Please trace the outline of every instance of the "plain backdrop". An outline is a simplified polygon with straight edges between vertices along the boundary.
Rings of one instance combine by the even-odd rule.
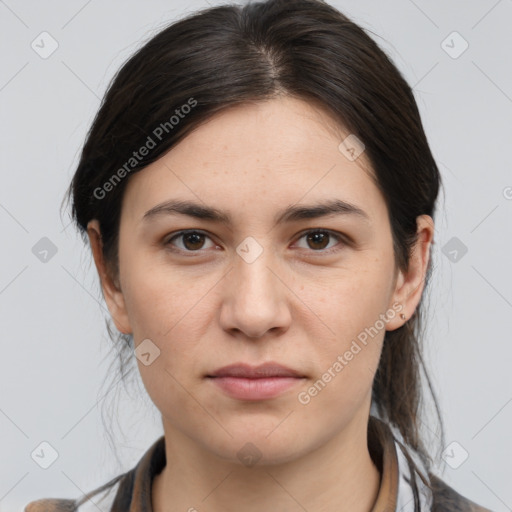
[[[61,218],[59,208],[77,163],[80,148],[109,81],[122,63],[146,40],[165,25],[197,9],[222,3],[214,1],[151,0],[145,1],[54,0],[40,1],[0,0],[0,68],[1,156],[0,217],[2,242],[0,256],[0,319],[2,332],[0,370],[0,511],[22,510],[26,502],[43,497],[74,498],[132,467],[162,431],[159,415],[140,383],[118,396],[120,425],[113,425],[118,462],[106,437],[100,408],[117,392],[101,385],[108,370],[110,344],[104,322],[107,315],[90,254],[75,231],[66,212]],[[331,0],[332,4],[370,31],[413,87],[429,141],[443,178],[433,252],[436,267],[427,294],[430,301],[426,353],[435,389],[438,393],[446,428],[446,459],[440,459],[438,473],[461,494],[495,511],[512,511],[511,461],[512,401],[512,274],[512,180],[510,148],[512,117],[511,0],[387,0]],[[45,462],[35,456],[44,452]]]

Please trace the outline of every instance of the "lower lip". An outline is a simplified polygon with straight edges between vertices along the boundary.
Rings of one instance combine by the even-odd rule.
[[[259,378],[255,379],[231,377],[212,377],[208,378],[216,385],[220,387],[224,392],[233,398],[244,400],[260,400],[272,398],[277,396],[294,386],[303,379],[302,378],[284,377]]]

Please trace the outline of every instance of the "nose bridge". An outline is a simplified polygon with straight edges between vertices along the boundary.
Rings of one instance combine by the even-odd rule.
[[[257,248],[253,241],[247,241],[247,245],[243,243],[238,247],[233,266],[227,277],[228,281],[228,289],[222,305],[221,320],[225,329],[236,329],[244,332],[247,336],[254,337],[261,336],[270,329],[281,328],[285,327],[289,321],[290,316],[286,303],[284,286],[271,269],[276,267],[274,256],[269,249]]]
[[[262,306],[275,298],[276,293],[278,293],[275,289],[277,283],[275,277],[270,270],[272,257],[262,255],[252,263],[248,263],[242,259],[236,262],[234,270],[237,272],[237,288],[236,292],[240,300],[259,300]]]

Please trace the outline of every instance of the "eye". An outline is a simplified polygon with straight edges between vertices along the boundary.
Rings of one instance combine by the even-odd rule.
[[[217,246],[206,233],[198,230],[184,230],[175,234],[164,243],[165,246],[171,246],[171,249],[180,252],[196,252]],[[318,229],[307,231],[300,236],[299,240],[305,239],[307,244],[306,249],[310,249],[316,252],[330,253],[335,252],[340,249],[333,249],[336,245],[329,247],[329,244],[334,241],[342,242],[342,247],[344,241],[341,236],[328,230]],[[205,246],[205,239],[211,240],[210,246]],[[178,240],[180,244],[173,243]]]
[[[197,230],[188,230],[186,231],[182,231],[176,234],[166,241],[165,244],[167,246],[173,245],[174,240],[181,240],[182,245],[177,247],[179,250],[187,252],[198,252],[199,250],[208,248],[209,247],[204,247],[205,239],[209,239],[211,240],[209,236],[202,232]],[[212,247],[216,245],[212,243]]]
[[[333,252],[340,249],[331,250],[333,246],[324,251],[329,244],[332,240],[332,238],[343,244],[343,238],[339,235],[327,230],[315,229],[317,230],[310,230],[302,234],[299,240],[306,238],[307,249],[311,249],[316,252],[324,252],[328,253]]]

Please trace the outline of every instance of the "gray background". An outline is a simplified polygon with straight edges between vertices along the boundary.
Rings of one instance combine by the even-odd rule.
[[[0,511],[21,510],[28,501],[44,497],[76,497],[133,466],[161,432],[159,415],[138,382],[134,392],[124,393],[119,385],[110,392],[102,383],[108,369],[109,342],[103,321],[107,314],[91,258],[66,216],[59,216],[60,203],[77,162],[80,147],[112,74],[145,40],[169,22],[195,9],[222,3],[201,1],[26,1],[0,0],[0,54],[1,163],[0,214],[2,242],[0,257],[0,319],[2,330],[0,369]],[[437,471],[460,493],[495,511],[512,510],[511,461],[512,386],[511,379],[512,280],[511,261],[512,180],[510,146],[512,103],[511,36],[512,0],[451,1],[397,0],[383,2],[335,0],[330,2],[372,32],[413,86],[431,147],[440,167],[445,185],[436,222],[435,271],[426,299],[430,299],[427,356],[444,417],[449,448]],[[113,425],[119,459],[117,464],[102,426],[101,407],[119,391],[121,429]],[[30,456],[46,440],[59,455],[46,470]],[[45,37],[45,50],[51,49],[49,36],[38,36],[45,30],[59,45],[53,54],[44,59],[30,46]],[[57,252],[44,257],[38,252],[43,236],[52,241]],[[466,452],[470,456],[456,469]]]

